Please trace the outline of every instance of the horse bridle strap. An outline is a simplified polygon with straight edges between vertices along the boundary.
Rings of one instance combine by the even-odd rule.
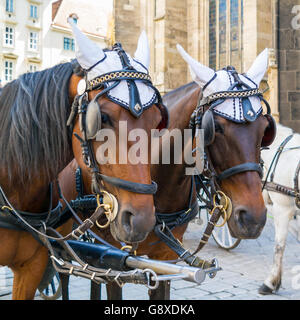
[[[94,153],[92,152],[92,148],[89,140],[86,141],[81,138],[78,134],[74,133],[75,137],[80,141],[83,151],[83,155],[84,161],[87,166],[93,170],[93,174],[92,177],[93,181],[92,185],[94,193],[101,193],[98,186],[98,176],[102,180],[116,187],[132,192],[142,194],[155,194],[157,190],[157,184],[153,181],[149,184],[144,184],[125,180],[115,177],[110,177],[100,173],[95,159],[94,158]]]
[[[256,163],[249,162],[241,164],[240,164],[225,170],[220,174],[217,176],[217,180],[220,181],[224,180],[234,175],[241,173],[250,171],[254,171],[258,172],[259,176],[262,178],[263,173],[260,164]]]
[[[99,175],[103,181],[108,183],[116,187],[132,192],[142,194],[155,194],[157,190],[157,185],[153,180],[151,184],[145,184],[133,182],[114,177],[110,177],[100,173],[97,173],[98,177]]]

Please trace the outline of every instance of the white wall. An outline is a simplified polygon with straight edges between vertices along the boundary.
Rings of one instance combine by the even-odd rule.
[[[58,26],[53,26],[52,19],[52,3],[55,0],[14,0],[14,13],[10,16],[5,10],[5,0],[0,0],[0,77],[3,86],[5,84],[4,75],[4,62],[9,56],[14,63],[14,71],[13,78],[17,78],[20,75],[29,71],[29,64],[35,63],[39,71],[53,66],[61,62],[69,61],[75,57],[75,52],[64,50],[63,45],[63,37],[73,38],[71,31],[67,26],[60,27]],[[89,11],[94,10],[91,4],[99,6],[99,3],[103,4],[103,12],[99,13],[99,17],[110,10],[112,11],[112,0],[100,2],[97,0],[86,0],[85,4],[90,2],[91,6],[86,5],[84,13],[78,12],[80,24],[88,25],[86,20],[89,16]],[[79,0],[66,0],[61,7],[64,10],[58,11],[60,20],[68,18],[62,16],[71,11],[77,13],[76,10],[81,11],[80,6],[84,4]],[[14,47],[10,48],[4,45],[5,29],[6,25],[12,25],[15,29],[15,40]],[[38,46],[38,51],[33,51],[28,49],[29,33],[31,29],[39,33]],[[107,20],[101,19],[97,19],[97,26],[95,26],[95,35],[99,30],[107,32]],[[30,9],[30,4],[38,5],[38,18],[34,21],[29,17]],[[88,36],[102,47],[106,47],[106,38],[88,34]],[[89,24],[90,31],[93,25]],[[80,14],[84,16],[80,20]],[[95,11],[93,15],[95,20]]]

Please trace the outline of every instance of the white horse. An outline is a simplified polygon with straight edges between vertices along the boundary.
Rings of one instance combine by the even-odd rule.
[[[294,197],[271,191],[264,191],[264,195],[265,203],[272,202],[272,213],[274,217],[275,233],[275,245],[273,263],[270,273],[262,285],[259,289],[259,293],[264,294],[270,294],[277,291],[281,285],[282,269],[282,262],[288,231],[289,222],[294,216],[296,214],[297,208]],[[295,147],[300,147],[300,134],[295,133],[291,139],[285,146],[281,154],[276,167],[273,181],[286,187],[294,188],[294,177],[297,166],[300,160],[300,148],[290,150],[288,149]],[[278,148],[285,138],[293,133],[292,129],[279,124],[277,126],[277,135],[269,150],[262,151],[261,156],[264,162],[265,170],[265,176],[269,168],[273,158]],[[300,227],[299,222],[298,218],[298,227]]]

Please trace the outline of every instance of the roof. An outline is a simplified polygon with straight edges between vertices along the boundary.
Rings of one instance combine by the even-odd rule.
[[[71,31],[71,28],[67,21],[67,19],[70,15],[74,14],[78,17],[77,24],[81,31],[88,34],[101,37],[105,37],[107,36],[109,21],[111,18],[113,10],[113,0],[107,0],[103,1],[95,0],[60,0],[52,3],[52,25],[63,28],[70,29]]]

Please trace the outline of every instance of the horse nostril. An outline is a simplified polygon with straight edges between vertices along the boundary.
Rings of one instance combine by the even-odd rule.
[[[248,208],[244,207],[241,206],[236,208],[235,213],[239,222],[242,226],[246,226],[256,224],[254,217],[251,214],[247,209]]]
[[[122,216],[122,223],[124,227],[127,231],[129,233],[132,229],[132,221],[133,213],[127,210],[123,210],[125,211],[121,212]]]

